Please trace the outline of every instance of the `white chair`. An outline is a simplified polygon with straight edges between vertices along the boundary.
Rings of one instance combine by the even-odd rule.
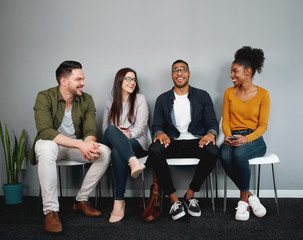
[[[279,162],[279,159],[277,155],[273,153],[266,153],[263,157],[259,157],[255,158],[249,160],[249,164],[252,165],[258,166],[258,170],[257,191],[257,197],[259,197],[260,179],[260,177],[261,165],[270,164],[271,164],[272,168],[273,188],[274,186],[275,201],[277,209],[277,213],[279,213],[278,202],[276,186],[274,170],[274,164]],[[221,146],[220,145],[224,143],[224,134],[222,128],[222,117],[220,122],[219,129],[219,135],[217,139],[217,144],[219,148]],[[224,181],[224,210],[223,208],[224,214],[226,211],[226,206],[227,186],[227,175],[225,172]]]

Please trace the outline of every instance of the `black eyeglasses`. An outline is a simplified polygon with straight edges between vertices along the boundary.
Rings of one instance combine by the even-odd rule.
[[[180,70],[182,74],[183,73],[184,73],[188,71],[188,68],[184,67],[180,67],[182,68],[174,68],[172,71],[173,74],[177,74]]]
[[[132,83],[130,82],[137,83],[137,79],[136,78],[126,77],[123,79],[128,83]]]

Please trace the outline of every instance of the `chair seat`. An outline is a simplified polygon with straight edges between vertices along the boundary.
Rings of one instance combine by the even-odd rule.
[[[200,159],[196,158],[168,158],[167,161],[168,165],[197,165],[199,163]]]
[[[57,164],[55,165],[60,166],[72,166],[85,165],[86,163],[74,161],[72,160],[61,160],[55,163]]]
[[[266,153],[263,157],[259,157],[255,158],[249,160],[249,164],[252,165],[265,164],[269,164],[278,163],[279,161],[279,159],[277,155],[273,153]]]

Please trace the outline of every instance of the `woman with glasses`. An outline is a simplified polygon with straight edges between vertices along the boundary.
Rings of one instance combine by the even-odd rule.
[[[146,156],[149,145],[149,141],[147,137],[148,121],[148,114],[149,116],[148,106],[144,95],[138,93],[139,89],[136,72],[129,68],[123,68],[118,71],[115,77],[112,92],[112,98],[107,101],[106,107],[104,112],[102,129],[104,135],[101,143],[105,144],[111,148],[111,157],[115,180],[115,199],[109,222],[113,223],[121,221],[124,216],[125,205],[124,196],[130,165],[132,179],[133,178],[137,178],[145,168],[144,164],[140,162],[137,158]]]
[[[225,137],[225,141],[221,146],[221,162],[227,174],[237,186],[240,191],[240,199],[237,205],[235,219],[239,221],[247,221],[250,215],[249,211],[251,207],[253,212],[258,217],[263,217],[266,213],[266,209],[260,202],[257,196],[252,193],[249,189],[251,172],[250,173],[249,159],[257,157],[262,157],[266,152],[266,145],[263,139],[262,135],[266,132],[268,123],[270,108],[270,96],[268,91],[263,88],[258,86],[253,83],[253,79],[255,72],[261,73],[264,61],[264,54],[262,49],[254,49],[250,47],[244,47],[235,52],[235,59],[231,66],[231,73],[230,77],[234,85],[225,91],[223,103],[223,117],[222,126]]]

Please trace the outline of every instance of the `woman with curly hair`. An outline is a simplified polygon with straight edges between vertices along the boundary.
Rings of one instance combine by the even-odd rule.
[[[240,199],[238,203],[235,219],[239,221],[247,221],[250,215],[249,211],[251,206],[254,214],[258,217],[263,217],[266,213],[266,209],[260,202],[257,196],[250,191],[250,181],[251,173],[249,163],[249,159],[264,156],[266,152],[266,145],[263,139],[262,135],[266,132],[268,123],[270,108],[270,99],[269,92],[263,88],[254,84],[253,79],[255,72],[261,73],[264,61],[264,51],[246,46],[235,52],[235,59],[231,66],[231,77],[234,86],[226,89],[223,102],[223,114],[222,127],[225,137],[224,143],[220,146],[221,154],[221,162],[227,174],[237,186],[240,191]]]

